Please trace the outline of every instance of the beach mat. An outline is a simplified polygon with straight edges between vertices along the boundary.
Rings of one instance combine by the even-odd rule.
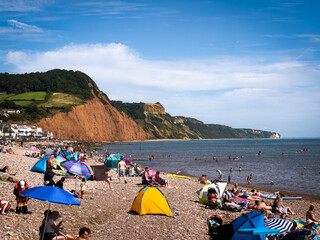
[[[96,182],[97,181],[104,181],[106,180],[106,176],[105,173],[107,170],[106,166],[104,165],[90,165],[91,168],[94,174]]]

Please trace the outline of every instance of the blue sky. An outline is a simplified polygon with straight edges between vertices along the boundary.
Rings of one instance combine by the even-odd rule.
[[[157,0],[116,1],[48,0],[0,0],[0,72],[19,73],[45,71],[56,68],[82,71],[89,75],[111,99],[127,102],[160,102],[170,115],[192,117],[207,123],[216,123],[238,128],[251,128],[278,132],[284,137],[320,137],[320,52],[320,17],[318,13],[320,4],[318,0],[293,1],[269,0]]]

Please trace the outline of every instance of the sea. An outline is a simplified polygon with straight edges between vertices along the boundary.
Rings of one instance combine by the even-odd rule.
[[[252,177],[251,184],[262,189],[272,189],[276,191],[286,191],[309,195],[320,196],[320,139],[243,139],[239,140],[231,139],[227,140],[193,140],[159,141],[123,142],[116,144],[107,144],[99,148],[99,153],[102,154],[106,152],[119,153],[127,157],[132,161],[155,170],[174,173],[184,175],[196,176],[207,175],[207,179],[213,180],[218,178],[217,168],[223,172],[223,180],[227,181],[230,175],[232,183],[247,184],[247,176],[252,173]]]

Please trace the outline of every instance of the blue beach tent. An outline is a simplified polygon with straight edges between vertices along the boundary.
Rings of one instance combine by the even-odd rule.
[[[50,157],[50,155],[48,155],[42,158],[32,167],[31,171],[36,172],[45,173],[46,169],[46,162]]]
[[[230,240],[265,240],[266,238],[265,234],[278,234],[281,232],[277,229],[272,229],[264,227],[264,215],[261,213],[257,211],[246,214],[244,214],[236,219],[231,223],[233,227],[233,236]]]
[[[77,161],[79,160],[78,157],[78,153],[73,153],[69,158],[69,159],[73,159]]]
[[[106,157],[105,161],[104,162],[105,166],[108,168],[113,169],[117,169],[117,166],[120,161],[121,157],[123,157],[122,155],[116,154],[110,154],[110,156]]]

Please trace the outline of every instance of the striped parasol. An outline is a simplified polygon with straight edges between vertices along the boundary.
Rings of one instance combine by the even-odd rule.
[[[280,231],[280,233],[282,233],[286,232],[290,230],[293,224],[293,223],[285,219],[277,218],[269,218],[264,220],[264,226],[268,228],[275,229],[279,229]]]
[[[74,174],[85,177],[87,179],[91,176],[91,172],[87,165],[84,163],[83,162],[72,159],[71,159],[60,163],[61,166],[68,171]]]

